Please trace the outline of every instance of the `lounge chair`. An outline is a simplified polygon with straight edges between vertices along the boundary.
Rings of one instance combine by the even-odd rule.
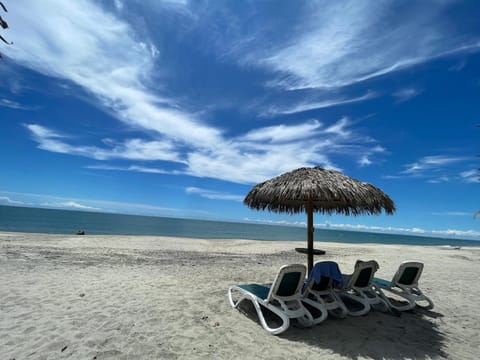
[[[337,263],[332,261],[323,261],[315,264],[309,277],[305,283],[303,293],[305,298],[308,298],[323,304],[330,315],[339,318],[343,318],[347,316],[348,310],[335,289],[337,288],[341,288],[343,284],[343,278]]]
[[[343,297],[354,302],[358,305],[360,305],[360,309],[355,309],[347,307],[349,316],[360,316],[369,312],[372,306],[380,305],[389,311],[390,309],[388,302],[383,297],[379,290],[373,285],[373,281],[374,273],[378,270],[379,266],[377,262],[373,260],[369,261],[365,261],[357,260],[354,271],[351,275],[343,275],[344,286],[340,294]]]
[[[274,335],[280,334],[289,328],[290,324],[290,319],[296,319],[302,326],[311,326],[322,321],[326,318],[327,312],[323,305],[315,302],[309,299],[302,299],[301,290],[305,280],[306,266],[299,264],[287,265],[281,267],[274,281],[271,285],[252,284],[242,285],[232,285],[228,290],[229,301],[232,307],[237,308],[242,301],[246,299],[252,302],[256,310],[261,324],[265,330]],[[282,324],[277,327],[271,327],[267,322],[262,307],[266,308],[275,314],[282,320]],[[319,312],[320,316],[316,318],[307,309],[304,304],[307,304]],[[234,301],[234,293],[239,293],[240,297]]]
[[[374,285],[385,291],[399,296],[407,301],[407,303],[400,304],[396,301],[393,301],[385,296],[385,299],[389,304],[393,308],[400,311],[410,310],[417,306],[427,310],[432,309],[434,305],[431,299],[424,295],[418,286],[418,281],[422,273],[424,265],[422,263],[414,261],[403,261],[390,282],[379,278],[374,278]],[[427,305],[423,306],[423,305],[426,301]]]

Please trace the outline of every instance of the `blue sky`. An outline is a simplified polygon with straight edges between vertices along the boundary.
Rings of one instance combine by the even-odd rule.
[[[258,182],[302,166],[319,166],[339,170],[355,178],[375,184],[392,197],[398,207],[395,216],[315,216],[315,225],[340,228],[480,238],[480,219],[473,219],[473,213],[480,209],[480,185],[478,181],[480,124],[480,21],[480,3],[476,1],[297,1],[105,0],[101,1],[7,0],[8,13],[2,15],[11,27],[1,32],[13,45],[0,44],[0,169],[0,204],[226,220],[304,223],[306,217],[252,211],[242,204],[243,197]]]

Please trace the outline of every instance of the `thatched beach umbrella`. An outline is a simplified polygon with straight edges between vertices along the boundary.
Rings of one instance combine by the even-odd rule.
[[[313,212],[318,212],[326,214],[343,214],[347,215],[374,214],[379,214],[384,210],[386,214],[393,214],[395,206],[391,198],[378,188],[368,183],[362,182],[347,176],[338,171],[328,170],[318,167],[312,168],[300,168],[276,177],[254,186],[244,199],[244,204],[251,208],[258,210],[268,210],[274,212],[284,212],[292,214],[307,212],[308,234],[308,272],[313,269]]]

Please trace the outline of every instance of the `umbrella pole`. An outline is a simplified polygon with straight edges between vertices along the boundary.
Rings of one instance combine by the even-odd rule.
[[[307,213],[308,239],[307,237],[308,243],[308,274],[310,274],[313,268],[313,234],[314,230],[313,225],[313,201],[311,197],[309,197],[307,205]]]

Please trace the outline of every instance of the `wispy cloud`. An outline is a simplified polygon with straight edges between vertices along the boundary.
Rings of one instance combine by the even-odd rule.
[[[193,148],[185,152],[177,152],[178,148],[168,141],[158,142],[139,140],[127,140],[120,144],[109,140],[104,141],[104,147],[73,145],[67,142],[70,136],[35,124],[25,125],[41,148],[48,151],[81,156],[103,161],[114,159],[153,161],[165,160],[177,162],[180,166],[173,170],[141,165],[113,166],[106,164],[93,165],[88,168],[94,169],[132,171],[201,177],[210,177],[238,183],[253,183],[262,181],[298,167],[319,165],[333,169],[339,169],[328,157],[333,154],[345,156],[372,156],[384,150],[369,139],[363,139],[352,128],[352,124],[346,117],[324,127],[317,119],[296,125],[281,125],[258,128],[230,140],[221,138],[220,143],[211,145],[216,149]],[[321,141],[313,136],[321,135]]]
[[[432,215],[439,216],[467,216],[471,217],[472,215],[472,213],[471,212],[455,211],[450,211],[446,212],[433,212]]]
[[[12,26],[18,29],[16,36],[21,46],[12,48],[6,53],[20,63],[41,73],[74,82],[96,97],[105,108],[113,111],[117,118],[132,127],[147,130],[192,145],[201,146],[206,143],[215,143],[220,135],[218,130],[204,124],[192,114],[178,109],[174,100],[161,96],[147,89],[145,84],[152,71],[158,52],[152,43],[139,41],[135,37],[135,31],[125,22],[102,9],[98,4],[88,0],[82,0],[74,2],[59,2],[47,0],[41,3],[34,1],[26,1],[11,17]],[[34,14],[42,13],[44,8],[49,8],[49,20],[47,24]]]
[[[145,173],[156,174],[163,174],[180,175],[181,173],[173,171],[169,171],[164,169],[152,167],[131,165],[129,166],[117,166],[105,164],[99,164],[95,165],[89,165],[84,168],[97,170],[118,171],[141,172]]]
[[[296,140],[309,138],[317,135],[322,125],[318,120],[315,120],[296,125],[279,125],[254,129],[250,131],[239,139],[242,141],[266,142],[273,143],[290,142]]]
[[[395,98],[397,103],[399,103],[407,101],[421,94],[423,92],[419,89],[414,88],[412,87],[408,87],[410,88],[405,88],[398,90],[392,94],[394,98]]]
[[[367,93],[361,96],[348,98],[344,96],[335,98],[331,98],[318,101],[311,101],[309,102],[303,101],[297,104],[282,107],[277,105],[271,106],[268,110],[263,113],[264,116],[271,116],[281,114],[292,114],[332,107],[337,106],[348,104],[356,103],[366,101],[375,98],[379,96],[379,94],[372,91],[368,91]]]
[[[228,181],[247,182],[263,179],[279,171],[277,164],[282,163],[281,170],[290,169],[298,165],[319,164],[330,165],[330,160],[316,153],[318,147],[312,146],[311,150],[299,155],[300,144],[287,143],[278,148],[259,148],[258,144],[245,143],[242,139],[229,139],[218,129],[205,123],[195,115],[181,109],[176,101],[149,90],[147,79],[151,76],[154,62],[160,68],[150,42],[138,42],[135,32],[128,24],[91,1],[83,0],[76,2],[57,2],[46,0],[46,2],[27,1],[20,6],[12,18],[12,27],[18,28],[17,41],[23,45],[12,48],[8,53],[16,62],[47,75],[68,80],[81,86],[97,100],[100,105],[132,129],[144,131],[153,140],[133,139],[118,141],[107,139],[100,145],[75,145],[79,142],[59,131],[37,124],[26,124],[27,128],[43,150],[92,158],[98,160],[122,159],[131,160],[166,161],[180,163],[179,172],[195,176],[220,178]],[[36,14],[41,13],[45,7],[49,7],[49,20],[46,24]],[[259,136],[264,129],[260,129],[247,136]],[[280,126],[269,130],[282,134]],[[314,123],[305,126],[318,126]]]
[[[455,64],[449,68],[449,71],[458,72],[464,69],[467,64],[468,63],[464,60],[460,60],[462,61],[459,61]]]
[[[123,159],[136,160],[162,160],[180,162],[179,155],[176,151],[173,143],[167,140],[159,141],[148,141],[140,139],[130,139],[121,143],[108,139],[103,139],[104,147],[102,148],[95,146],[77,146],[71,145],[66,142],[71,136],[64,135],[56,131],[37,124],[26,124],[25,126],[31,133],[35,141],[37,141],[41,149],[53,152],[81,156],[91,158],[98,160]]]
[[[374,226],[361,224],[333,223],[327,220],[327,222],[313,224],[317,228],[353,231],[362,231],[378,233],[389,233],[416,236],[425,236],[447,238],[462,238],[478,240],[480,237],[480,231],[472,230],[462,230],[452,229],[440,230],[436,229],[432,230],[416,227],[410,227]],[[246,218],[245,221],[250,222],[258,222],[267,224],[271,224],[293,226],[306,226],[306,222],[291,222],[283,220],[278,221],[265,219],[254,219]]]
[[[474,169],[468,170],[462,170],[466,168],[470,168],[474,162],[474,157],[446,155],[433,155],[423,157],[412,163],[403,165],[405,169],[398,174],[383,176],[383,178],[390,179],[415,178],[422,178],[429,183],[433,184],[455,182],[478,182],[478,171]]]
[[[365,155],[363,156],[358,160],[358,164],[362,167],[371,165],[372,163],[372,161],[368,158],[369,157]]]
[[[0,203],[7,205],[26,205],[36,207],[91,211],[96,211],[116,213],[135,214],[139,215],[168,216],[174,215],[179,216],[211,216],[209,212],[202,210],[174,208],[138,203],[129,203],[114,201],[108,201],[97,199],[82,199],[48,195],[44,194],[14,192],[6,191],[0,191],[0,194],[4,194],[8,196],[0,196]],[[8,198],[9,203],[6,202]]]
[[[11,205],[26,205],[26,203],[21,201],[14,200],[9,197],[5,196],[0,196],[0,204]]]
[[[243,196],[239,195],[224,193],[226,192],[221,192],[195,187],[187,187],[185,191],[189,194],[194,194],[208,199],[219,200],[224,200],[242,202],[243,200]]]
[[[244,134],[228,135],[225,130],[209,124],[200,112],[189,111],[179,100],[168,95],[161,83],[153,83],[152,78],[161,80],[168,70],[162,63],[161,51],[147,35],[138,33],[121,15],[129,4],[118,1],[110,11],[102,7],[100,3],[89,0],[66,2],[24,0],[11,15],[11,26],[16,29],[16,43],[22,44],[8,50],[8,55],[18,63],[43,74],[71,82],[83,88],[99,106],[136,133],[135,137],[119,140],[108,138],[97,144],[88,143],[79,145],[80,139],[68,134],[62,129],[54,129],[48,126],[32,123],[25,125],[42,150],[90,158],[104,162],[103,170],[109,168],[108,160],[145,161],[168,161],[168,171],[157,165],[129,164],[115,169],[156,173],[182,174],[199,177],[209,177],[239,183],[258,182],[300,166],[321,166],[338,169],[338,165],[332,160],[332,155],[358,158],[367,157],[371,161],[373,142],[365,136],[360,136],[347,118],[334,122],[312,120],[295,124],[276,124],[268,126],[258,126],[245,130]],[[343,102],[363,101],[375,96],[373,91],[357,98],[340,97]],[[48,23],[37,16],[45,8],[49,8]],[[189,2],[172,2],[176,6],[187,8]],[[321,134],[321,140],[312,137]],[[137,136],[140,131],[145,137]],[[309,105],[303,104],[305,110]]]
[[[15,101],[7,99],[1,98],[0,99],[0,107],[5,107],[18,110],[35,110],[35,108],[30,106],[27,106]]]
[[[55,203],[47,202],[39,204],[42,207],[54,208],[63,209],[70,209],[88,211],[88,210],[95,211],[102,211],[103,209],[91,206],[81,204],[75,201],[67,201],[65,202],[61,202]]]
[[[281,45],[276,44],[254,54],[246,54],[247,62],[266,67],[281,74],[269,84],[289,89],[316,88],[336,88],[346,86],[410,67],[426,62],[432,59],[457,53],[480,50],[480,44],[477,38],[456,34],[448,24],[448,17],[444,14],[450,2],[439,1],[413,2],[404,5],[385,2],[372,2],[337,1],[333,2],[312,3],[304,9],[300,7],[302,26],[292,27],[291,37]],[[402,21],[394,21],[400,16]]]
[[[419,159],[417,162],[405,165],[406,169],[401,173],[406,174],[421,174],[427,170],[435,170],[439,169],[444,166],[467,161],[472,159],[468,157],[459,157],[444,155],[434,155],[432,156],[427,156]]]
[[[478,169],[475,169],[466,171],[460,173],[460,176],[464,182],[471,183],[479,182],[480,180],[480,173]]]

